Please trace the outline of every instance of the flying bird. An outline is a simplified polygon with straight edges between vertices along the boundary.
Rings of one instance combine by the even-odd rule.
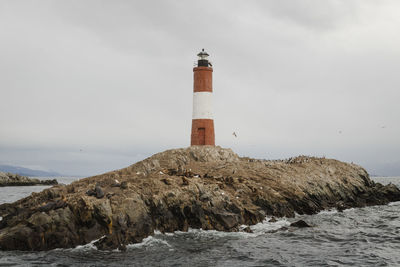
[[[232,135],[237,138],[237,136],[236,132],[233,132]]]

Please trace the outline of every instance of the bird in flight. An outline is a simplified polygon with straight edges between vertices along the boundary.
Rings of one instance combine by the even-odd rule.
[[[237,136],[236,132],[234,132],[231,134],[235,137],[237,137]]]

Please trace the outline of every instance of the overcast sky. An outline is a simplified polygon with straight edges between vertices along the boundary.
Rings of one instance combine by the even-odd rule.
[[[322,156],[360,164],[372,174],[400,175],[400,0],[349,0],[177,1],[66,1],[27,1],[1,0],[0,8],[0,164],[8,164],[86,176],[124,167],[153,154],[170,148],[187,147],[190,143],[193,79],[193,63],[199,50],[206,48],[214,67],[214,91],[216,144],[233,149],[238,155],[269,159],[286,158],[300,154]]]

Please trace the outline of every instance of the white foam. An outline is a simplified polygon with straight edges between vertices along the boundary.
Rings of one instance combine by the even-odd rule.
[[[127,245],[127,248],[137,248],[148,247],[152,247],[156,245],[164,245],[168,247],[168,248],[172,248],[172,247],[167,241],[157,238],[153,236],[148,236],[141,241],[143,242],[132,244]]]
[[[105,235],[99,238],[100,239],[93,240],[89,243],[84,245],[79,245],[74,248],[74,250],[97,250],[97,248],[94,244],[102,239],[106,237]]]
[[[150,247],[158,245],[164,245],[168,247],[170,251],[174,250],[172,246],[165,240],[156,236],[166,236],[170,237],[176,235],[191,235],[195,237],[216,237],[218,238],[239,236],[243,238],[249,238],[276,231],[284,227],[290,226],[290,222],[285,218],[280,219],[275,222],[268,222],[272,218],[267,218],[262,222],[252,226],[244,225],[239,226],[239,232],[229,232],[213,230],[208,230],[188,228],[188,231],[178,231],[166,233],[163,233],[156,229],[153,236],[149,236],[145,238],[139,243],[131,244],[127,245],[127,248],[137,248]],[[241,231],[248,227],[254,232],[252,233],[245,232]]]
[[[162,232],[158,230],[154,230],[154,235],[161,235],[162,233]]]
[[[255,225],[251,226],[250,227],[250,228],[256,236],[257,235],[263,234],[278,230],[284,227],[290,226],[290,222],[285,218],[282,218],[278,220],[275,222],[269,222],[270,218],[267,217],[264,221]]]
[[[351,212],[356,210],[356,208],[351,208],[343,210],[343,212]]]
[[[192,235],[196,238],[207,237],[221,237],[238,236],[247,237],[252,235],[251,233],[243,232],[228,232],[213,230],[209,230],[197,229],[189,228],[187,232],[181,231],[175,231],[174,234],[177,235]]]
[[[330,215],[338,213],[338,210],[336,209],[333,209],[329,210],[323,210],[316,214],[323,215]]]
[[[387,205],[389,206],[396,206],[400,205],[400,201],[396,201],[398,202],[392,202]]]
[[[189,228],[188,232],[175,231],[175,234],[193,234],[196,236],[212,236],[219,237],[240,236],[246,238],[255,237],[259,235],[267,233],[281,229],[282,227],[286,227],[290,225],[286,218],[281,219],[275,222],[268,222],[272,218],[267,218],[262,222],[252,226],[244,225],[239,226],[239,232],[227,232],[223,231],[211,230],[195,229]],[[248,227],[254,232],[252,233],[241,231]]]

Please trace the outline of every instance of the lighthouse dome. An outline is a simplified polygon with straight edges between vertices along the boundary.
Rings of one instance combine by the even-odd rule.
[[[208,66],[212,64],[209,63],[208,57],[209,55],[208,53],[204,51],[204,47],[201,52],[197,54],[198,58],[197,66],[210,67]]]
[[[199,60],[203,60],[205,59],[206,61],[209,55],[206,51],[205,53],[204,47],[201,52],[196,55],[199,57]]]

